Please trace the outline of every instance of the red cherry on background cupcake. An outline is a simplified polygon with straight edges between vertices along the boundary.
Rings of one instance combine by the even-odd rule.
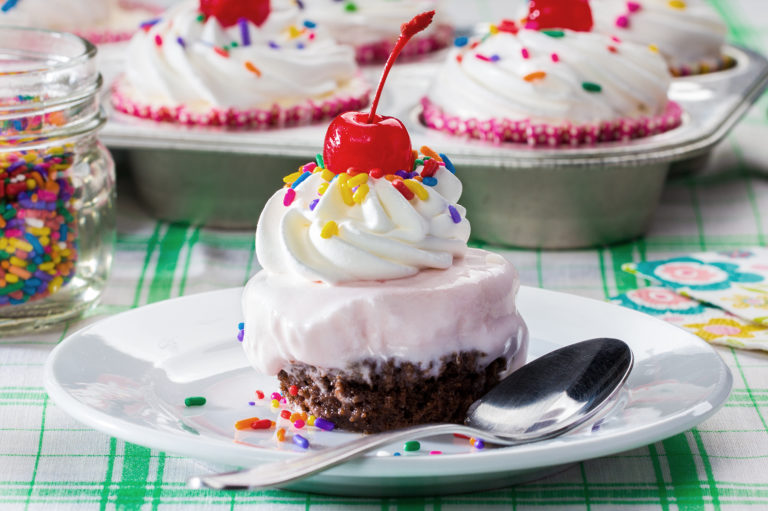
[[[588,0],[529,0],[529,11],[526,21],[525,27],[533,30],[554,29],[570,29],[576,31],[590,31],[593,26],[593,19]]]
[[[418,15],[409,22],[402,25],[400,35],[387,61],[374,98],[370,113],[356,112],[347,112],[336,117],[329,126],[324,142],[323,157],[326,168],[335,173],[346,172],[350,167],[367,173],[374,169],[379,169],[385,174],[393,174],[399,170],[411,171],[414,159],[410,137],[403,123],[397,118],[377,115],[376,111],[384,84],[391,68],[400,52],[411,37],[426,28],[432,20],[436,11],[430,11]]]
[[[200,0],[199,9],[206,17],[213,16],[225,27],[234,25],[242,18],[246,19],[258,26],[259,26],[268,18],[270,11],[270,0]]]

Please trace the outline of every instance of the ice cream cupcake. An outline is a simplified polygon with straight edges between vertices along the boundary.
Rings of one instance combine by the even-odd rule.
[[[332,35],[338,42],[354,47],[358,62],[363,63],[384,62],[389,55],[400,32],[400,26],[403,19],[408,19],[421,12],[436,8],[439,0],[303,0],[308,17],[328,28]],[[447,47],[452,39],[453,29],[448,23],[438,20],[415,38],[403,51],[402,56],[407,57],[422,55]]]
[[[368,104],[369,87],[359,74],[352,49],[338,44],[314,22],[309,20],[294,2],[285,0],[239,2],[235,0],[189,0],[182,2],[145,26],[132,40],[127,51],[126,71],[113,88],[112,103],[117,110],[135,116],[163,122],[175,122],[189,125],[249,128],[267,128],[311,123]]]
[[[145,5],[133,4],[120,0],[7,0],[0,8],[0,25],[8,25],[41,28],[75,33],[95,44],[123,41],[129,39],[137,30],[142,21],[157,14],[157,10]]]
[[[722,52],[728,28],[712,6],[703,0],[591,0],[591,5],[594,15],[595,31],[614,36],[622,40],[656,48],[665,59],[673,75],[680,76],[710,72],[731,67],[734,63],[733,59]]]
[[[334,119],[328,130],[323,154],[285,178],[286,185],[269,200],[260,217],[256,237],[256,252],[263,269],[248,282],[242,298],[244,321],[243,346],[252,365],[263,373],[277,375],[286,399],[294,406],[345,429],[371,433],[426,422],[461,421],[469,405],[508,373],[524,363],[528,343],[526,327],[517,310],[515,300],[519,282],[515,269],[500,255],[467,247],[470,226],[459,203],[462,186],[448,157],[425,147],[413,152],[407,130],[399,120],[375,114],[376,99],[371,113],[349,112]],[[393,55],[430,18],[421,16],[406,27]]]
[[[588,31],[592,26],[591,14],[586,1],[574,0],[567,11],[552,15],[529,16],[527,28],[508,20],[490,26],[488,33],[471,38],[459,38],[423,100],[422,120],[427,126],[456,135],[501,142],[524,143],[536,146],[575,146],[600,142],[625,141],[663,132],[678,126],[681,121],[681,110],[666,97],[671,80],[664,59],[653,49],[622,41],[617,38]]]

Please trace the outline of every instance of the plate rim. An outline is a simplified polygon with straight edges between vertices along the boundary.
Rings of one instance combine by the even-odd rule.
[[[698,413],[689,408],[664,418],[608,437],[598,435],[580,439],[579,444],[565,443],[559,438],[513,447],[494,449],[472,453],[473,461],[480,460],[471,472],[494,474],[501,471],[532,470],[597,458],[637,448],[686,431],[715,414],[725,403],[733,386],[733,374],[713,347],[697,337],[657,318],[607,302],[572,294],[521,285],[521,295],[558,296],[562,299],[578,301],[586,305],[611,308],[624,314],[641,316],[644,321],[658,322],[682,337],[687,337],[717,359],[719,369],[715,386],[702,403],[709,403],[711,407]],[[112,416],[77,400],[54,377],[54,368],[61,353],[90,330],[119,317],[138,314],[150,307],[162,307],[188,300],[199,300],[243,291],[241,286],[183,296],[150,304],[104,318],[69,335],[52,350],[45,362],[43,380],[44,387],[50,398],[74,419],[96,430],[114,437],[164,452],[171,452],[199,460],[222,464],[234,465],[228,461],[202,455],[196,441],[180,442],[189,439],[178,434],[128,422]],[[332,476],[361,478],[372,477],[383,479],[419,476],[454,476],[468,473],[467,468],[458,469],[462,464],[442,463],[449,460],[468,459],[464,452],[438,456],[392,457],[364,457],[329,470],[322,476]],[[254,456],[249,456],[248,464],[239,466],[255,466],[273,461],[287,460],[303,455],[299,452],[270,450],[252,447]],[[537,452],[536,458],[520,466],[508,464],[511,449],[517,450],[517,455],[527,451]],[[218,438],[209,438],[204,442],[207,447],[224,447]],[[246,457],[244,447],[227,445],[228,456],[243,450],[242,458]],[[615,445],[616,440],[622,440],[620,448]],[[437,467],[441,469],[439,474],[434,474]]]

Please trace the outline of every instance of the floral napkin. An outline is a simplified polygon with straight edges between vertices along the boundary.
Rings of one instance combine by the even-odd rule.
[[[648,287],[625,293],[611,299],[614,303],[655,316],[691,332],[709,342],[737,348],[768,350],[768,327],[744,320],[726,311],[680,295],[667,288],[657,287]]]
[[[753,248],[752,249],[717,252],[707,252],[669,259],[625,264],[622,268],[626,271],[650,280],[655,281],[679,294],[717,307],[749,321],[768,326],[768,248]]]

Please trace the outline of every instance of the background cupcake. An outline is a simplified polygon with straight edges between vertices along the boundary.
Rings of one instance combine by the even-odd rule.
[[[615,36],[623,40],[645,45],[654,45],[666,60],[674,76],[704,73],[722,69],[732,66],[734,62],[732,58],[724,55],[722,51],[728,28],[712,6],[703,0],[591,0],[596,31]]]
[[[576,145],[637,138],[665,131],[679,125],[680,109],[666,98],[671,79],[664,60],[648,47],[624,42],[606,35],[586,31],[593,25],[587,2],[575,1],[571,3],[568,11],[542,11],[529,18],[528,26],[542,29],[522,28],[510,20],[491,26],[489,32],[472,39],[458,38],[454,49],[437,75],[423,102],[423,121],[430,127],[458,135],[491,140],[554,146],[565,144]]]
[[[119,0],[6,0],[0,9],[0,25],[8,25],[41,28],[76,33],[96,44],[127,40],[135,33],[142,21],[156,14],[157,10],[146,4],[135,4]]]
[[[307,16],[327,28],[338,42],[355,47],[357,61],[363,63],[384,62],[389,55],[399,34],[402,20],[410,18],[421,12],[437,9],[439,2],[435,0],[303,0]],[[433,24],[415,38],[403,52],[403,58],[426,54],[448,46],[452,40],[453,30],[447,21],[443,21],[438,17]]]
[[[368,100],[369,88],[358,72],[352,48],[337,44],[300,10],[293,1],[283,0],[246,2],[230,1],[188,0],[170,9],[160,18],[145,25],[145,29],[133,38],[127,52],[126,71],[113,88],[113,104],[117,110],[139,117],[187,124],[261,128],[309,123],[364,105]]]

